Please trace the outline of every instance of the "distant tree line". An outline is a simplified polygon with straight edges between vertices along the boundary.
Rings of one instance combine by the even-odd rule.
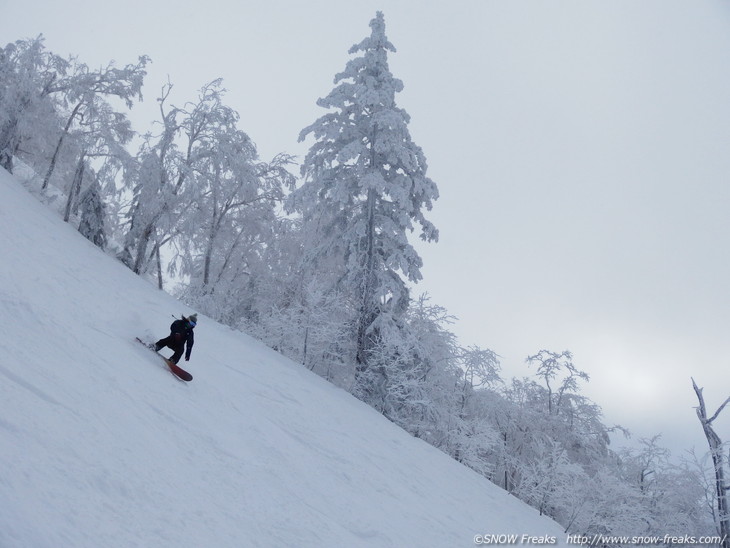
[[[126,112],[141,95],[148,57],[126,66],[91,69],[74,57],[63,58],[46,50],[43,37],[16,41],[0,49],[0,166],[27,180],[32,189],[91,241],[116,257],[136,273],[153,279],[161,289],[171,279],[181,282],[180,297],[203,313],[250,334],[371,405],[391,421],[459,461],[562,524],[568,533],[697,536],[727,530],[727,505],[713,475],[728,465],[721,449],[712,452],[713,464],[699,457],[672,463],[656,437],[641,441],[637,449],[614,451],[610,446],[609,433],[623,428],[605,426],[600,407],[580,392],[589,375],[574,366],[572,353],[541,350],[526,359],[535,376],[503,380],[497,354],[488,349],[461,346],[449,328],[454,318],[424,295],[412,296],[412,288],[421,278],[422,260],[408,239],[415,230],[423,241],[437,242],[439,232],[426,217],[439,193],[429,176],[424,152],[410,139],[408,114],[394,101],[404,84],[389,71],[388,54],[396,50],[386,37],[384,16],[379,12],[370,24],[371,34],[350,49],[351,59],[335,79],[335,88],[317,103],[327,112],[301,132],[300,140],[312,143],[296,177],[291,171],[295,158],[283,153],[266,162],[260,159],[252,139],[241,129],[238,113],[227,105],[221,79],[203,85],[197,97],[178,107],[170,102],[172,83],[164,84],[157,97],[159,116],[151,131],[141,135],[133,131]]]

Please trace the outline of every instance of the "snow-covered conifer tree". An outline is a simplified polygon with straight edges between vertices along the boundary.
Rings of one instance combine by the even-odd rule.
[[[96,245],[103,249],[106,245],[107,239],[105,225],[105,207],[101,197],[101,188],[95,177],[90,186],[81,195],[79,203],[80,209],[80,223],[78,228],[79,232]]]
[[[426,175],[426,160],[421,149],[411,139],[408,129],[409,115],[396,105],[395,95],[403,89],[403,83],[390,73],[387,54],[396,50],[386,37],[384,15],[379,11],[370,24],[372,34],[349,50],[350,54],[357,54],[335,78],[336,87],[317,104],[330,111],[301,132],[300,141],[312,134],[315,140],[301,168],[306,181],[292,196],[292,207],[301,212],[315,234],[309,253],[312,264],[327,263],[332,272],[332,288],[349,294],[355,307],[353,320],[358,376],[373,376],[371,354],[383,330],[393,328],[395,318],[407,309],[409,298],[406,282],[420,281],[422,260],[408,240],[407,234],[420,225],[420,237],[426,241],[437,240],[438,232],[423,214],[438,196],[437,186]]]

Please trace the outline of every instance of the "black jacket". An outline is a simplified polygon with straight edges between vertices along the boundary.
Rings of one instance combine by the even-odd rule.
[[[194,342],[194,327],[192,326],[185,320],[180,319],[173,322],[170,327],[171,333],[175,339],[181,341],[181,343],[186,343],[185,360],[189,359]]]

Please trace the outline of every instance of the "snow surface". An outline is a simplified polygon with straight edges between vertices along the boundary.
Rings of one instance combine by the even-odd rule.
[[[566,539],[558,525],[427,444],[407,434],[358,400],[242,333],[200,316],[191,361],[182,363],[195,377],[191,384],[176,380],[157,356],[134,341],[136,335],[152,340],[167,335],[172,316],[192,311],[95,248],[5,171],[0,172],[0,548],[201,547],[295,546],[300,547],[444,547],[475,546],[474,535],[511,533],[554,536],[561,545]]]

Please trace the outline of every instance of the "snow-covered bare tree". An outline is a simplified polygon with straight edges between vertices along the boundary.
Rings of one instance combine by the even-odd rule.
[[[56,112],[55,95],[68,89],[67,73],[71,63],[45,49],[43,36],[33,39],[19,40],[0,49],[0,166],[12,172],[13,158],[20,148],[22,143],[39,135],[46,137],[54,134],[54,128],[57,121]]]
[[[238,315],[239,327],[261,339],[275,349],[339,386],[348,389],[352,386],[352,364],[346,359],[354,354],[354,343],[350,327],[353,307],[350,297],[333,290],[326,269],[313,269],[305,254],[314,240],[304,231],[307,226],[296,215],[278,218],[273,228],[274,236],[262,250],[261,260],[249,267],[249,283],[243,288],[244,298],[237,301],[247,302],[244,313]]]
[[[128,65],[123,68],[115,68],[113,62],[98,70],[92,70],[85,64],[73,59],[70,74],[66,79],[64,92],[59,103],[68,112],[64,112],[65,120],[43,181],[42,188],[45,189],[49,183],[57,162],[63,143],[76,126],[80,126],[79,131],[87,140],[91,137],[97,141],[114,136],[123,145],[131,139],[131,130],[124,114],[114,111],[108,102],[109,98],[116,98],[124,102],[127,108],[132,108],[134,98],[142,100],[141,89],[146,72],[145,68],[150,59],[142,55],[137,63]],[[112,149],[113,144],[107,146]],[[87,150],[87,145],[82,149]]]
[[[146,134],[137,158],[137,170],[124,180],[133,193],[133,200],[126,214],[128,224],[123,249],[119,254],[120,259],[136,273],[141,274],[145,269],[151,258],[155,256],[161,244],[162,236],[158,234],[158,229],[164,226],[164,232],[170,233],[175,222],[174,209],[180,200],[179,196],[189,171],[176,142],[176,138],[181,129],[181,124],[178,118],[181,111],[175,107],[167,109],[166,103],[172,88],[172,84],[166,84],[163,88],[158,100],[160,111],[162,129],[158,135]],[[193,143],[188,143],[188,165],[191,160]],[[152,254],[147,254],[150,240],[156,242]],[[158,268],[158,277],[161,278],[161,273]]]
[[[565,401],[564,397],[569,393],[577,391],[577,383],[578,379],[589,380],[588,374],[577,369],[572,362],[572,355],[568,350],[558,353],[546,350],[542,350],[536,354],[525,359],[528,364],[538,364],[537,373],[544,381],[547,390],[546,399],[548,414],[559,414]],[[558,388],[550,384],[557,380],[560,381]]]
[[[336,87],[316,104],[331,110],[301,132],[300,141],[312,134],[315,140],[302,165],[304,184],[292,194],[291,207],[303,214],[304,222],[314,227],[315,239],[309,250],[310,261],[316,265],[330,260],[332,290],[351,294],[357,304],[353,325],[358,379],[368,377],[378,385],[384,371],[370,371],[371,355],[384,331],[395,328],[398,319],[407,309],[409,298],[406,282],[420,281],[422,260],[408,240],[407,234],[420,225],[420,237],[426,241],[437,240],[438,232],[423,214],[438,196],[437,186],[426,175],[426,161],[422,151],[411,139],[408,129],[409,115],[395,104],[395,95],[403,89],[403,83],[390,73],[387,54],[396,50],[386,37],[384,15],[379,11],[370,23],[371,35],[349,50],[349,54],[357,54],[335,78]],[[367,395],[377,388],[361,384],[360,390]]]
[[[709,533],[703,515],[704,490],[702,479],[696,470],[692,470],[686,463],[674,464],[670,459],[670,451],[659,444],[660,434],[648,439],[640,439],[638,447],[626,448],[619,453],[619,473],[626,483],[639,490],[641,509],[646,525],[646,534],[669,534],[675,536],[691,535],[696,536]]]
[[[682,464],[689,473],[685,477],[694,477],[696,482],[700,489],[701,507],[702,514],[709,522],[716,535],[719,530],[718,511],[716,501],[716,477],[712,461],[710,452],[704,452],[698,455],[694,447],[683,460]]]
[[[71,136],[78,155],[76,162],[76,173],[85,166],[96,167],[94,180],[105,187],[110,195],[116,190],[116,181],[118,172],[133,173],[136,169],[131,156],[124,146],[131,141],[133,134],[130,123],[125,114],[114,111],[108,103],[100,99],[92,107],[88,109]],[[74,177],[67,193],[67,202],[64,220],[68,222],[71,214],[78,210],[78,197],[82,190],[82,178]]]
[[[582,534],[593,535],[597,533],[628,535],[626,536],[642,535],[647,532],[646,523],[646,515],[641,506],[641,493],[636,487],[620,480],[615,472],[607,467],[601,467],[596,473],[590,476],[587,483],[582,486],[584,497],[583,504],[580,512],[573,523],[574,531]]]
[[[723,443],[712,424],[730,401],[729,396],[712,416],[708,416],[703,394],[703,389],[698,387],[692,378],[693,387],[699,402],[696,411],[709,445],[715,477],[715,502],[717,510],[717,524],[718,533],[723,539],[722,548],[730,548],[730,506],[728,502],[730,495],[730,484],[726,478],[727,466]]]
[[[372,375],[370,386],[378,385],[380,389],[369,402],[390,419],[416,435],[422,436],[432,424],[433,413],[437,412],[435,398],[434,384],[444,380],[439,374],[441,370],[455,373],[458,349],[454,335],[446,328],[453,320],[443,307],[432,305],[426,295],[414,300],[402,315],[393,318],[391,328],[382,332],[370,352],[370,367],[362,375]]]
[[[236,254],[244,240],[255,237],[261,245],[268,243],[261,240],[261,235],[267,232],[267,227],[274,224],[276,217],[275,208],[283,200],[285,188],[293,186],[293,177],[285,170],[290,157],[283,155],[278,156],[269,164],[259,161],[255,146],[244,132],[233,128],[227,132],[222,132],[212,153],[196,167],[198,178],[195,214],[191,215],[192,228],[184,231],[191,246],[192,267],[190,273],[203,294],[211,294],[230,266],[233,258],[243,259]]]
[[[128,213],[129,227],[121,257],[136,273],[143,273],[156,258],[158,283],[162,283],[160,248],[169,243],[173,252],[168,268],[172,274],[186,276],[189,282],[184,298],[195,301],[200,309],[222,320],[218,307],[225,304],[249,281],[247,277],[261,248],[272,244],[272,233],[276,218],[275,209],[283,199],[285,188],[293,186],[293,177],[286,169],[291,157],[281,154],[268,163],[259,160],[255,146],[247,134],[238,128],[239,114],[224,103],[222,81],[218,79],[203,86],[196,101],[178,107],[166,105],[172,86],[165,86],[159,99],[162,131],[156,135],[148,134],[138,156],[139,169],[130,181],[133,185],[134,198]],[[236,324],[232,307],[226,306],[226,322]]]
[[[570,484],[569,477],[575,473],[575,467],[570,461],[564,446],[559,440],[547,438],[548,439],[538,439],[536,443],[536,457],[525,463],[521,470],[520,483],[516,490],[518,494],[525,502],[538,509],[541,515],[546,514],[553,515],[557,503],[556,499],[562,495],[561,491]]]

